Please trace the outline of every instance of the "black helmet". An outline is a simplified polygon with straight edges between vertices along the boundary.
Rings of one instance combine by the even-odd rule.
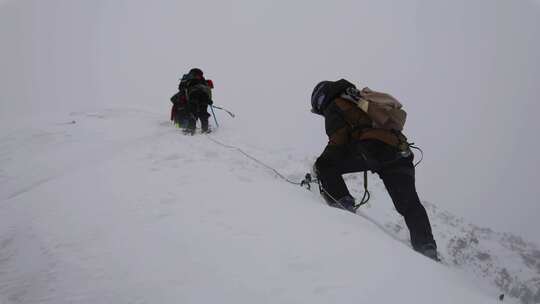
[[[316,114],[323,115],[324,111],[331,101],[347,90],[349,88],[355,88],[355,85],[344,79],[341,79],[337,81],[322,81],[317,84],[314,89],[311,96],[311,100],[312,112]]]
[[[324,108],[325,108],[327,104],[326,99],[326,93],[321,89],[332,82],[330,81],[322,81],[317,84],[313,90],[311,97],[311,102],[312,108],[311,112],[321,115],[323,114]]]
[[[189,74],[195,77],[203,77],[203,71],[201,69],[197,68],[193,68],[189,71],[188,75]]]

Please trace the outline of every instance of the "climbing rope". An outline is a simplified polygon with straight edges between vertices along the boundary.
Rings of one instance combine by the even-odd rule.
[[[415,169],[416,167],[416,166],[420,164],[422,162],[424,155],[422,149],[417,146],[414,145],[414,143],[412,143],[408,146],[411,148],[417,150],[421,153],[421,157],[419,161],[414,164]]]
[[[277,170],[274,168],[261,161],[238,147],[226,144],[223,143],[215,139],[208,135],[205,136],[211,141],[221,146],[231,149],[235,150],[257,163],[266,168],[272,171],[279,177],[285,181],[289,183],[294,185],[298,185],[302,186],[304,182],[297,182],[293,181],[286,177]]]

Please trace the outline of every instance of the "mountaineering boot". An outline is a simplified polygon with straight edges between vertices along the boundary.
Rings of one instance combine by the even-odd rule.
[[[195,133],[195,129],[186,128],[185,127],[182,131],[184,135],[194,135]]]
[[[187,117],[186,122],[184,125],[183,133],[186,135],[193,135],[195,134],[196,124],[196,119],[192,114]]]
[[[346,196],[336,201],[334,207],[335,207],[346,210],[353,213],[356,213],[355,206],[355,200],[353,197],[349,196]]]
[[[427,257],[439,262],[440,260],[438,257],[436,246],[435,244],[429,243],[420,247],[417,251]]]
[[[201,125],[202,133],[209,133],[211,132],[209,128],[209,123],[208,118],[204,119],[205,118],[201,118]]]
[[[326,202],[329,206],[337,208],[346,210],[353,213],[356,213],[355,205],[356,206],[355,200],[352,196],[348,195],[341,198],[337,200],[329,195],[326,190],[322,187],[322,184],[319,178],[319,172],[317,167],[317,163],[314,163],[311,170],[311,178],[318,180],[320,192]]]

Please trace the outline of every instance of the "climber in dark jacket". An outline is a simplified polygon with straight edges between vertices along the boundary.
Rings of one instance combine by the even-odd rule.
[[[432,234],[431,226],[425,209],[421,203],[415,188],[415,168],[413,164],[413,155],[402,132],[391,128],[375,127],[371,110],[367,111],[368,102],[362,98],[363,107],[348,95],[343,93],[346,89],[351,87],[355,89],[354,85],[343,79],[335,82],[328,82],[330,89],[321,90],[321,82],[315,89],[312,96],[313,112],[324,116],[326,133],[329,139],[327,146],[315,162],[314,171],[322,185],[323,195],[329,204],[356,213],[355,200],[351,195],[343,179],[343,174],[370,170],[378,174],[382,180],[397,210],[404,218],[410,233],[411,242],[413,248],[429,257],[437,260],[436,244]],[[391,95],[373,91],[366,88],[360,92],[356,90],[357,94],[363,94],[374,100],[378,98],[399,104]],[[322,107],[322,100],[327,99]]]
[[[208,106],[213,104],[211,91],[213,88],[213,81],[204,79],[202,70],[197,68],[193,68],[186,74],[182,78],[178,88],[179,91],[170,99],[173,104],[173,108],[171,114],[171,118],[178,126],[183,128],[184,133],[193,135],[196,127],[196,122],[199,118],[201,122],[201,129],[204,134],[210,132]]]

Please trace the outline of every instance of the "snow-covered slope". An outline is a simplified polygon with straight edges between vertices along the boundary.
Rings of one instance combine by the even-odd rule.
[[[517,298],[523,303],[540,303],[540,252],[538,245],[515,235],[497,232],[489,228],[482,227],[469,223],[462,218],[442,209],[435,204],[424,201],[423,203],[427,210],[433,227],[434,235],[438,243],[441,257],[446,265],[463,270],[469,276],[497,288],[501,293]],[[408,231],[402,218],[392,208],[388,208],[390,200],[378,196],[376,201],[363,213],[373,220],[390,235],[404,242],[409,241]],[[375,185],[382,194],[384,185],[380,182]]]
[[[452,266],[460,263],[451,259],[466,256],[471,249],[462,249],[441,237],[451,225],[468,233],[474,232],[462,223],[438,216],[432,218],[446,264],[437,264],[412,251],[398,228],[399,221],[393,226],[386,223],[391,209],[379,185],[375,183],[372,207],[361,211],[371,220],[325,206],[317,194],[284,182],[267,169],[234,150],[219,145],[205,136],[186,137],[168,123],[166,114],[141,109],[115,108],[38,118],[3,133],[0,139],[1,162],[0,247],[0,293],[5,303],[362,303],[495,303],[499,291]],[[309,155],[304,161],[296,159],[287,150],[277,151],[269,144],[242,142],[242,135],[229,129],[225,126],[211,135],[213,139],[237,146],[273,166],[292,179],[299,178],[309,167]],[[509,258],[492,252],[495,262]]]
[[[203,303],[207,302],[330,303],[337,302],[420,303],[495,303],[500,293],[506,293],[505,302],[540,303],[538,212],[539,144],[530,138],[536,137],[540,70],[539,7],[531,1],[480,0],[426,1],[361,0],[357,1],[235,1],[117,0],[72,1],[60,0],[0,0],[0,245],[0,303]],[[426,151],[425,161],[417,168],[417,189],[428,210],[444,263],[436,265],[408,248],[408,233],[376,176],[369,177],[373,201],[356,216],[326,207],[318,194],[284,182],[270,170],[239,152],[238,148],[298,182],[327,142],[321,118],[309,113],[309,93],[318,80],[342,78],[396,95],[405,105],[409,115],[405,133]],[[236,119],[217,111],[221,128],[210,136],[184,137],[168,123],[169,97],[174,93],[178,77],[192,67],[199,67],[216,83],[215,102],[236,112]],[[361,174],[346,177],[356,196],[361,196]]]

